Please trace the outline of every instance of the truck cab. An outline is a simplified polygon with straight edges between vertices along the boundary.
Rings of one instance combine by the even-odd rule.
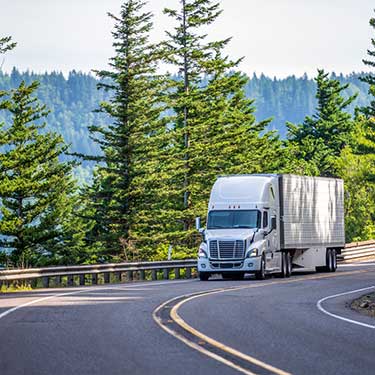
[[[280,254],[279,249],[277,228],[278,214],[278,186],[277,175],[239,175],[237,176],[227,176],[218,178],[212,189],[208,206],[207,227],[202,233],[204,239],[199,248],[198,261],[198,270],[201,279],[207,279],[212,274],[221,274],[225,277],[238,278],[243,278],[245,273],[255,273],[258,278],[263,278],[266,270],[270,272],[280,272],[279,261]]]

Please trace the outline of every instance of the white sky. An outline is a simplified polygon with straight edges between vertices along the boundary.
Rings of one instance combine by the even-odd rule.
[[[314,77],[317,68],[324,68],[328,71],[347,73],[366,70],[361,61],[366,55],[366,51],[370,46],[370,40],[375,34],[368,24],[369,18],[375,16],[373,0],[222,0],[223,15],[209,28],[210,39],[234,37],[226,51],[232,58],[245,57],[240,68],[248,74],[261,73],[271,76],[283,77],[293,74],[300,76],[305,72]],[[66,73],[73,69],[87,72],[93,69],[105,68],[109,57],[113,56],[111,31],[112,23],[105,13],[109,11],[118,14],[122,0],[0,0],[0,36],[12,35],[14,40],[18,42],[17,48],[5,56],[2,70],[9,71],[15,66],[22,71],[27,69],[39,72],[57,70]],[[149,7],[154,13],[155,28],[152,38],[158,41],[164,37],[164,30],[173,26],[172,22],[161,13],[165,6],[175,8],[179,6],[179,0],[149,0]]]

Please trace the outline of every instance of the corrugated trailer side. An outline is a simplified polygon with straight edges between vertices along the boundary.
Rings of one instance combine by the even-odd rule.
[[[344,247],[345,242],[344,219],[344,192],[343,181],[339,179],[318,177],[312,177],[292,175],[279,175],[279,182],[280,204],[280,245],[281,249],[304,249],[316,246],[333,247],[340,248]]]

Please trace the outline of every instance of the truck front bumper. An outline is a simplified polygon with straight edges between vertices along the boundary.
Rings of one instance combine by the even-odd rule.
[[[217,273],[228,272],[237,272],[254,273],[260,269],[261,260],[261,256],[257,256],[259,257],[254,257],[237,260],[220,260],[204,258],[198,258],[198,271],[201,272]]]

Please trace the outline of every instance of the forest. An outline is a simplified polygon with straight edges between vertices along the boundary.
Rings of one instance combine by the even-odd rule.
[[[218,175],[249,173],[285,173],[342,178],[345,182],[345,221],[347,242],[375,238],[375,98],[375,76],[371,73],[331,74],[318,67],[315,79],[304,77],[270,78],[263,75],[249,77],[238,69],[240,60],[233,60],[223,52],[231,39],[210,41],[204,33],[221,14],[220,3],[210,0],[176,1],[176,8],[163,10],[175,23],[175,28],[167,31],[165,40],[152,44],[149,38],[153,28],[152,15],[141,0],[125,0],[118,15],[108,14],[116,22],[112,33],[114,55],[108,57],[108,70],[93,70],[92,75],[73,71],[66,78],[59,72],[36,74],[15,69],[9,74],[0,71],[0,263],[8,267],[27,267],[49,265],[165,259],[169,246],[173,245],[173,257],[179,259],[195,257],[200,237],[194,226],[195,216],[205,217],[210,188]],[[0,55],[18,46],[9,35],[0,38]],[[375,67],[375,39],[372,39],[364,67]],[[159,73],[161,63],[170,65],[177,74]],[[370,25],[375,31],[375,19],[369,15]]]

